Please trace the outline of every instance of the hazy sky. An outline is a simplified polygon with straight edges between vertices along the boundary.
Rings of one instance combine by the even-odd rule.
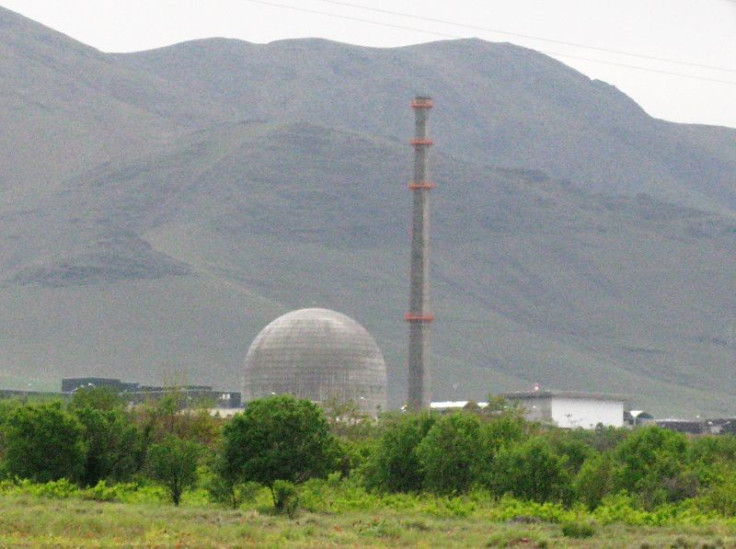
[[[0,4],[105,52],[138,51],[203,37],[230,37],[258,43],[293,37],[322,37],[338,41],[369,46],[388,47],[460,37],[478,37],[486,40],[511,42],[544,52],[590,76],[613,84],[632,97],[653,116],[675,121],[736,126],[736,0],[344,0],[0,0]]]

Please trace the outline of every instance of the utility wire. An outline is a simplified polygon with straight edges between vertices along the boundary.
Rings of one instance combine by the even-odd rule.
[[[362,18],[343,15],[312,9],[294,6],[263,0],[244,0],[248,2],[302,12],[326,16],[340,19],[353,21],[402,30],[422,33],[441,37],[458,39],[463,37],[457,35],[440,32],[426,30],[395,24],[378,22]]]
[[[525,34],[454,22],[446,20],[415,15],[407,13],[365,6],[352,3],[333,0],[317,0],[325,3],[354,8],[374,12],[397,16],[473,30],[545,42],[614,54],[687,66],[720,71],[736,74],[736,69],[727,68],[677,60],[641,54],[565,41]]]
[[[420,19],[489,32],[509,35],[550,42],[592,50],[638,57],[645,59],[669,62],[701,68],[736,73],[736,70],[692,63],[675,61],[667,59],[588,46],[567,42],[541,38],[528,35],[518,34],[449,22],[441,20],[406,14],[329,0],[318,0],[335,4],[382,12],[395,15]],[[358,17],[343,15],[320,10],[299,7],[266,0],[244,0],[248,2],[274,7],[374,25],[436,36],[445,38],[460,39],[465,37],[460,35],[423,29],[397,24],[380,22]],[[573,59],[642,71],[686,78],[695,80],[706,81],[736,86],[736,81],[705,77],[680,72],[663,70],[617,62],[584,57],[544,50],[539,50],[550,56]]]

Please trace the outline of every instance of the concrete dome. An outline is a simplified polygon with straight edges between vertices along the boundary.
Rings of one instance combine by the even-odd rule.
[[[340,403],[354,401],[361,411],[373,414],[386,407],[386,366],[382,355],[372,336],[358,323],[346,315],[327,309],[312,308],[293,311],[278,318],[265,327],[251,344],[245,360],[243,393],[244,401],[276,394],[286,393],[320,403],[335,399]]]

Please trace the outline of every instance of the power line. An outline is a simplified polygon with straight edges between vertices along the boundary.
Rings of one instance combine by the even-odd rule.
[[[325,3],[403,17],[473,30],[545,42],[614,54],[687,66],[712,70],[716,70],[736,74],[736,69],[732,69],[653,56],[594,46],[572,42],[541,37],[533,35],[512,32],[455,22],[442,19],[433,18],[389,10],[364,6],[356,4],[334,0],[317,0]]]
[[[557,53],[548,51],[544,51],[545,54],[555,57],[559,57],[579,60],[596,63],[626,68],[636,70],[685,78],[702,81],[712,82],[736,86],[736,81],[725,80],[699,76],[678,72],[639,66],[616,62],[583,57],[567,54]]]
[[[684,65],[705,69],[722,71],[736,74],[736,70],[725,68],[685,62],[602,48],[526,35],[467,25],[442,20],[407,14],[330,0],[318,0],[324,2],[400,16],[413,18],[493,33],[502,34],[554,43],[591,50],[630,56],[645,59]],[[458,39],[465,38],[464,36],[391,23],[380,22],[359,17],[345,15],[319,10],[294,6],[266,0],[244,0],[253,3],[340,19],[425,34],[445,38]],[[566,58],[660,74],[729,85],[736,85],[736,81],[705,77],[681,72],[671,71],[573,55],[543,50],[541,52],[554,57]]]
[[[441,32],[431,31],[404,26],[396,24],[378,22],[362,18],[347,16],[323,11],[288,5],[278,3],[264,0],[244,0],[248,2],[302,12],[326,16],[340,19],[353,21],[402,30],[404,30],[453,39],[462,38],[461,36]]]

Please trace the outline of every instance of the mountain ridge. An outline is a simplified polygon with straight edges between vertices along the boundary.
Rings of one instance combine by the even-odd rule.
[[[296,118],[340,128],[402,138],[406,125],[393,113],[405,111],[406,99],[418,92],[434,95],[445,110],[438,110],[432,122],[443,130],[436,143],[455,156],[500,166],[540,169],[557,178],[577,180],[602,191],[613,186],[614,192],[644,192],[679,201],[693,194],[690,185],[669,173],[683,168],[683,160],[676,150],[679,142],[688,146],[692,138],[686,126],[657,121],[613,86],[592,80],[552,59],[522,47],[505,44],[493,44],[474,39],[448,41],[389,49],[339,45],[324,40],[306,39],[259,45],[217,38],[134,54],[119,54],[118,60],[179,84],[190,86],[194,78],[204,87],[215,85],[231,101],[251,106],[253,118],[284,122]],[[725,200],[731,210],[736,206],[736,196],[723,175],[736,168],[732,154],[736,131],[725,133],[725,150],[717,156],[724,165],[712,174],[703,171],[699,177],[711,179],[717,191],[705,200],[692,197],[689,203],[718,209]],[[200,65],[211,71],[225,63],[220,72],[227,75],[227,82],[199,76]],[[319,48],[311,61],[305,60],[304,50],[315,43]],[[369,75],[376,74],[376,64],[383,66],[382,86]],[[573,152],[585,148],[591,158],[583,160]],[[636,158],[631,167],[619,160],[628,156]],[[229,58],[223,62],[220,50],[226,45]],[[182,71],[183,58],[191,59],[186,71]],[[656,155],[641,154],[648,148],[658,150]],[[337,109],[323,106],[342,103],[347,106]],[[251,76],[256,74],[265,82],[254,83]],[[342,68],[352,61],[353,71]],[[258,72],[264,66],[270,66],[269,72]],[[690,155],[697,166],[698,156]]]

